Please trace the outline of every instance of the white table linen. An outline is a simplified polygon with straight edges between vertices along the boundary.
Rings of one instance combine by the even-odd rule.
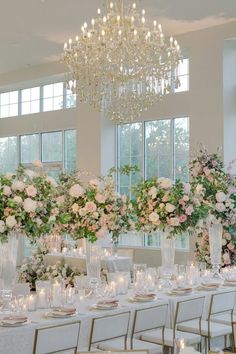
[[[132,303],[128,301],[129,297],[133,295],[131,291],[126,295],[119,296],[120,304],[120,308],[113,310],[91,310],[91,306],[97,302],[97,299],[86,299],[77,305],[78,314],[74,317],[67,319],[59,319],[45,318],[44,315],[47,310],[38,310],[35,312],[29,312],[28,317],[32,322],[28,325],[16,328],[6,328],[0,327],[0,354],[32,354],[33,343],[34,339],[34,332],[36,328],[38,328],[50,325],[56,325],[64,323],[72,322],[75,320],[81,320],[81,326],[79,342],[79,349],[86,351],[88,344],[92,318],[109,314],[130,310],[131,314],[130,329],[132,326],[134,310],[136,309],[154,306],[158,304],[169,304],[169,310],[167,326],[172,327],[173,323],[174,314],[177,302],[184,299],[189,299],[201,296],[205,296],[205,306],[203,318],[207,318],[209,306],[210,296],[215,293],[221,292],[236,291],[236,288],[228,288],[224,287],[213,291],[197,291],[193,294],[176,296],[167,294],[163,292],[158,292],[156,301],[145,303]]]

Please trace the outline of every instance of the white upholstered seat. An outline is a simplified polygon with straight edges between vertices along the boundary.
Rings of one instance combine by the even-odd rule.
[[[143,340],[134,339],[131,348],[131,340],[132,339],[128,338],[127,343],[127,349],[140,350],[146,350],[151,354],[158,354],[162,353],[163,350],[161,345],[159,345],[142,341]],[[113,351],[120,350],[123,348],[124,342],[122,338],[118,338],[113,340],[101,343],[98,345],[98,349],[105,351]]]
[[[175,331],[175,339],[183,338],[185,341],[186,345],[190,345],[189,346],[193,345],[198,344],[202,341],[200,335],[198,335],[190,333],[186,333],[178,331]],[[141,338],[142,340],[158,344],[162,344],[162,331],[160,330],[154,330],[156,331],[151,331],[142,335]],[[170,347],[174,347],[173,329],[165,328],[164,333],[164,346]]]

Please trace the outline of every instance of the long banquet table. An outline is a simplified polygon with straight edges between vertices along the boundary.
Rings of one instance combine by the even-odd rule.
[[[186,300],[201,296],[205,296],[205,307],[203,317],[207,318],[210,296],[215,293],[232,291],[236,291],[236,288],[231,288],[224,287],[213,291],[195,291],[193,294],[176,296],[161,292],[157,292],[157,298],[155,301],[146,303],[131,303],[128,298],[133,295],[131,290],[127,295],[119,296],[120,304],[119,309],[102,311],[91,309],[91,307],[98,299],[86,299],[78,304],[77,308],[78,312],[77,316],[69,319],[58,319],[46,318],[44,315],[47,310],[38,310],[35,312],[29,312],[28,316],[31,321],[30,325],[14,328],[6,328],[0,327],[0,354],[32,354],[34,335],[35,329],[51,325],[55,325],[72,322],[76,320],[81,320],[81,325],[79,343],[79,351],[86,351],[87,349],[92,318],[120,312],[130,310],[131,314],[130,329],[132,325],[132,316],[135,310],[136,309],[154,306],[158,304],[169,304],[169,314],[167,323],[167,327],[171,327],[173,323],[173,317],[177,302],[184,299]]]

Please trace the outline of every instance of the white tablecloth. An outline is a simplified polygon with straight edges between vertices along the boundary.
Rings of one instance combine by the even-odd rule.
[[[116,256],[110,256],[108,257],[102,257],[101,263],[102,267],[102,268],[106,269],[109,273],[112,273],[117,271],[122,272],[130,272],[132,269],[132,258],[128,257],[120,256],[114,257]],[[82,272],[86,272],[86,258],[82,256],[81,257],[77,256],[65,256],[62,254],[47,254],[45,257],[45,261],[47,265],[53,265],[57,262],[63,260],[70,266],[72,267],[76,267],[78,269]]]
[[[149,307],[159,304],[169,303],[169,313],[167,326],[172,326],[174,313],[177,302],[184,299],[189,299],[205,295],[205,305],[204,318],[206,318],[211,294],[218,293],[218,292],[235,291],[235,288],[223,288],[215,291],[198,291],[191,295],[183,296],[174,296],[163,293],[157,293],[158,297],[156,301],[147,303],[129,303],[128,298],[133,294],[131,293],[119,297],[120,301],[120,308],[116,310],[104,311],[91,310],[91,306],[96,302],[96,299],[87,299],[77,305],[78,315],[70,319],[49,319],[44,317],[45,310],[39,310],[29,313],[28,316],[32,323],[24,327],[10,328],[12,329],[0,327],[0,354],[32,354],[32,350],[34,337],[34,332],[36,328],[38,328],[50,325],[72,322],[77,319],[81,321],[81,327],[79,343],[79,349],[86,351],[87,349],[91,324],[91,319],[94,317],[103,316],[106,314],[130,310],[133,315],[135,309]],[[132,319],[131,317],[130,329],[132,325]]]

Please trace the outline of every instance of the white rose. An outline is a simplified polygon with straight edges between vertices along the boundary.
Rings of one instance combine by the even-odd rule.
[[[152,212],[149,216],[149,221],[153,223],[155,223],[159,222],[159,216],[156,212]]]
[[[169,213],[171,213],[175,210],[175,206],[173,204],[167,203],[165,209],[166,207],[166,211]]]
[[[20,191],[20,192],[24,191],[25,188],[25,184],[21,181],[14,181],[12,185],[12,189],[15,191]]]
[[[22,202],[22,198],[20,196],[15,196],[13,199],[17,204],[21,204]]]
[[[202,194],[203,192],[203,186],[200,184],[199,183],[196,187],[196,193],[198,194]]]
[[[4,221],[0,220],[0,233],[4,233],[5,229],[5,225]]]
[[[15,216],[8,216],[6,219],[6,225],[10,228],[12,229],[17,223],[16,218],[15,220]]]
[[[171,218],[169,220],[169,224],[172,226],[179,226],[180,224],[179,219],[176,217]]]
[[[76,184],[72,186],[69,191],[69,195],[72,197],[77,198],[83,195],[84,194],[84,190],[83,189],[79,184]]]
[[[217,192],[216,195],[216,199],[218,203],[222,203],[226,200],[226,196],[225,193],[220,191],[221,192]]]
[[[148,193],[148,195],[153,196],[151,195],[156,195],[157,193],[157,189],[154,185],[153,187],[151,187]]]
[[[215,208],[218,212],[224,212],[226,209],[225,205],[222,203],[216,203]]]
[[[32,198],[28,198],[24,200],[23,205],[25,211],[29,213],[34,212],[35,212],[35,211],[37,207],[37,202],[31,199]]]
[[[10,187],[8,186],[3,186],[3,194],[6,196],[10,196],[12,193],[12,191]]]
[[[172,187],[173,183],[170,179],[162,177],[158,179],[158,181],[160,185],[160,187],[164,189],[168,189]]]
[[[34,171],[28,169],[24,171],[26,172],[25,173],[28,177],[33,178],[37,175],[36,174]]]
[[[49,176],[48,176],[46,180],[48,181],[46,182],[49,182],[53,187],[57,187],[57,185],[58,185],[56,181],[53,177]]]
[[[99,185],[100,184],[98,179],[93,179],[89,181],[89,184],[94,187],[98,187]]]
[[[84,216],[87,214],[87,210],[86,212],[85,208],[81,208],[80,210],[79,208],[79,215],[83,217]]]

